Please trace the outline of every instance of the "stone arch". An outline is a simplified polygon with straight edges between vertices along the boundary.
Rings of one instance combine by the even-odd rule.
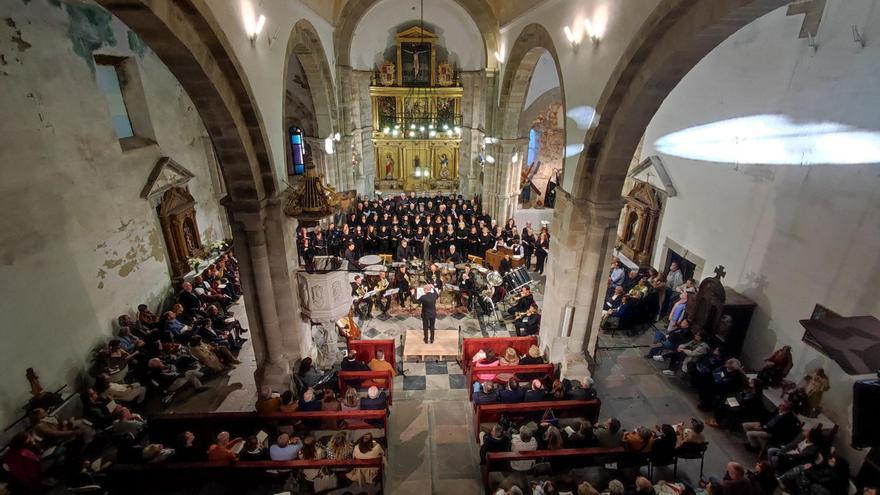
[[[358,24],[368,10],[382,0],[348,0],[339,16],[339,23],[334,31],[334,48],[337,66],[350,66],[351,44],[353,35]],[[499,49],[500,29],[498,20],[491,7],[486,0],[455,0],[474,20],[484,40],[484,59],[489,67],[494,67],[496,62],[492,54]]]
[[[556,50],[550,33],[541,25],[532,23],[526,26],[521,32],[511,48],[506,65],[501,85],[499,108],[496,121],[495,132],[503,139],[514,139],[520,136],[520,122],[528,89],[537,63],[543,53],[548,52],[553,59],[560,82],[560,101],[565,109],[565,100],[562,74]]]
[[[619,202],[624,179],[636,148],[650,121],[666,97],[693,67],[727,38],[754,20],[791,2],[784,0],[715,0],[711,2],[696,0],[663,0],[652,12],[621,57],[601,96],[596,108],[598,124],[587,132],[584,142],[584,150],[578,164],[571,192],[572,198],[589,198],[593,203]]]
[[[326,137],[334,131],[334,124],[337,120],[337,109],[332,75],[326,53],[315,28],[307,19],[301,19],[292,28],[287,47],[283,70],[285,76],[284,93],[288,91],[286,74],[291,56],[296,56],[302,66],[308,81],[315,113],[318,137]],[[286,122],[287,116],[285,112],[284,117]]]
[[[121,20],[138,35],[165,64],[186,91],[200,115],[214,146],[232,203],[236,210],[258,210],[260,202],[277,194],[277,182],[269,154],[264,126],[243,70],[228,45],[204,0],[189,0],[185,2],[130,0],[98,0],[99,4]]]

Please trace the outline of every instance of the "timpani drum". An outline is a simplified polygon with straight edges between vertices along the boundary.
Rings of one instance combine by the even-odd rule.
[[[378,255],[366,255],[361,257],[358,261],[360,265],[365,266],[373,265],[377,265],[382,263],[382,258]]]
[[[531,281],[530,277],[525,267],[524,266],[511,270],[504,278],[504,286],[507,291],[512,291],[527,284]]]

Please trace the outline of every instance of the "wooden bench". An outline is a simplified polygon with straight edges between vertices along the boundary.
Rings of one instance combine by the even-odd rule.
[[[376,356],[376,351],[381,349],[384,353],[384,359],[396,369],[396,352],[394,339],[378,339],[376,340],[350,340],[348,343],[348,349],[357,351],[357,359],[367,364]]]
[[[118,464],[111,467],[108,471],[111,493],[131,493],[133,488],[161,484],[179,489],[183,485],[192,484],[200,487],[209,479],[223,483],[228,487],[227,493],[245,492],[239,489],[252,488],[254,482],[262,478],[277,479],[280,471],[287,470],[349,468],[375,468],[379,470],[377,480],[380,488],[379,493],[384,493],[384,467],[382,458],[369,459],[270,461],[241,461],[233,463],[215,462],[168,462],[153,464]],[[237,489],[233,490],[231,485],[237,485]],[[285,478],[287,473],[281,473]]]
[[[481,423],[496,422],[502,414],[506,414],[510,417],[523,416],[529,413],[542,413],[548,409],[552,409],[557,418],[568,418],[581,417],[588,420],[595,425],[600,414],[601,402],[598,398],[584,401],[573,400],[526,402],[510,404],[480,404],[475,406],[474,421],[474,433],[478,442]]]
[[[481,349],[485,351],[492,350],[499,357],[503,355],[505,350],[509,347],[514,348],[519,356],[525,355],[530,347],[538,344],[537,336],[529,336],[525,337],[502,337],[480,338],[466,338],[462,339],[462,345],[461,364],[463,372],[467,372],[471,365],[473,356]]]
[[[554,364],[541,364],[539,365],[525,365],[503,366],[490,367],[482,368],[473,366],[468,370],[467,375],[468,393],[470,398],[473,388],[474,381],[482,381],[477,379],[476,375],[481,373],[496,374],[514,373],[518,376],[532,374],[553,375],[555,368]]]
[[[493,471],[493,467],[500,468],[503,464],[505,469],[495,469],[496,471],[509,470],[509,461],[548,461],[552,464],[554,460],[561,459],[571,460],[578,459],[577,467],[583,467],[603,465],[626,459],[634,461],[643,461],[639,457],[647,459],[645,455],[636,455],[627,453],[623,447],[606,448],[602,447],[589,447],[591,448],[547,450],[539,450],[523,452],[491,452],[486,454],[486,464],[482,472],[484,486],[486,493],[490,493],[489,473]]]
[[[178,435],[185,431],[193,432],[199,444],[207,448],[220,431],[229,431],[232,437],[241,436],[246,438],[262,429],[272,430],[282,426],[290,426],[300,421],[319,421],[329,419],[349,421],[342,429],[348,430],[365,429],[382,429],[382,437],[387,436],[387,413],[382,410],[355,410],[351,411],[327,411],[259,414],[251,412],[183,413],[157,415],[149,419],[149,433],[152,441],[175,446]],[[381,422],[381,426],[365,423],[366,420]]]

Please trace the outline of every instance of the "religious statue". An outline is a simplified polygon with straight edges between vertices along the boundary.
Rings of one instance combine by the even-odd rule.
[[[387,153],[385,159],[386,157],[385,164],[385,179],[388,180],[393,179],[393,175],[394,163],[391,153]]]
[[[438,66],[438,83],[440,86],[447,87],[453,85],[453,70],[451,66],[448,62],[444,62]]]
[[[444,153],[440,155],[439,161],[440,169],[439,173],[439,177],[444,180],[448,180],[450,178],[449,161],[447,154]]]
[[[407,50],[405,49],[401,50],[405,53],[408,53],[412,55],[412,76],[413,80],[418,80],[420,76],[422,68],[419,55],[424,53],[428,53],[428,50],[416,50],[415,48],[412,50]]]
[[[381,65],[379,73],[380,73],[380,83],[384,86],[390,86],[394,84],[395,76],[395,65],[387,60],[386,62]]]

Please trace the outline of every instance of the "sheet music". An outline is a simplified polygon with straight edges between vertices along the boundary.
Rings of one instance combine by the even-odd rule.
[[[394,295],[398,293],[400,289],[398,288],[392,288],[394,289],[389,289],[385,292],[385,296],[390,296]]]
[[[423,288],[420,287],[416,289],[416,292],[414,297],[415,299],[419,299],[421,297],[425,294],[425,292]]]
[[[448,283],[444,285],[444,288],[447,289],[452,290],[457,292],[461,290],[460,289],[458,286],[451,284]]]

